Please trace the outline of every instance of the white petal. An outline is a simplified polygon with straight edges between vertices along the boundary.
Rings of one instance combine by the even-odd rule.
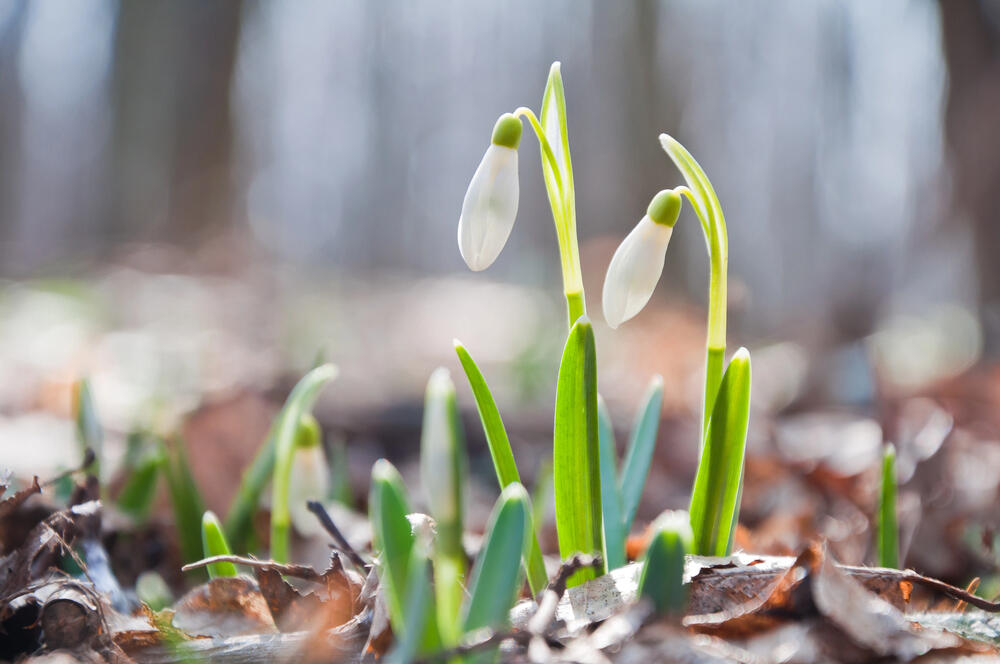
[[[647,214],[623,241],[616,251],[609,266],[603,289],[603,308],[606,321],[613,328],[635,316],[647,303],[662,273],[667,245],[672,233],[672,228],[652,221]]]
[[[471,270],[479,271],[491,266],[503,248],[511,232],[517,212],[519,192],[517,166],[517,150],[491,144],[487,150],[472,179],[464,200],[458,228],[458,242],[461,255]]]
[[[299,533],[306,536],[321,534],[322,528],[315,516],[307,509],[306,502],[310,500],[325,501],[329,486],[329,471],[324,453],[321,445],[314,445],[307,447],[297,447],[294,453],[291,480],[289,488],[289,511],[292,524]]]

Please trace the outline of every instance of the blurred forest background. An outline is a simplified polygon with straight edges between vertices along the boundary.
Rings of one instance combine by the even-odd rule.
[[[435,364],[455,365],[449,342],[456,335],[490,368],[501,393],[528,409],[549,409],[563,334],[557,253],[533,135],[523,143],[519,221],[501,259],[485,275],[468,274],[456,248],[455,231],[463,195],[499,113],[523,105],[538,107],[550,62],[563,61],[590,315],[600,322],[599,295],[608,259],[657,190],[680,182],[655,137],[668,131],[688,146],[713,178],[729,222],[732,339],[755,350],[755,376],[778,383],[760,391],[763,406],[779,409],[809,393],[826,403],[871,406],[882,383],[911,389],[960,373],[1000,346],[1000,3],[988,0],[586,2],[229,1],[0,0],[0,410],[7,414],[44,407],[78,374],[92,373],[103,416],[120,427],[202,403],[204,395],[248,385],[262,390],[309,366],[321,349],[344,370],[334,401],[343,409],[413,403]],[[665,374],[668,412],[697,406],[696,374],[702,358],[707,261],[690,211],[680,224],[653,307],[616,334],[599,324],[603,388],[612,406],[633,403],[654,370]]]

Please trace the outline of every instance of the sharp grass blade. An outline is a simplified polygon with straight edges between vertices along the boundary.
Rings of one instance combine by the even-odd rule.
[[[145,457],[139,460],[129,474],[128,479],[118,495],[116,502],[120,510],[142,523],[148,518],[156,494],[158,478],[166,463],[166,457],[161,446],[155,446]]]
[[[303,416],[309,414],[322,388],[337,375],[337,368],[331,364],[325,364],[310,370],[294,387],[277,417],[274,440],[275,450],[272,486],[271,535],[271,559],[280,562],[286,562],[288,558],[290,519],[290,511],[288,502],[292,463],[299,429],[303,424]]]
[[[202,520],[202,537],[203,553],[206,558],[219,555],[230,555],[231,551],[229,547],[217,516],[212,511],[205,511]],[[230,562],[211,563],[208,567],[209,578],[232,577],[237,576],[237,567]]]
[[[445,642],[449,645],[457,643],[461,633],[458,620],[464,594],[463,589],[466,570],[466,554],[462,543],[465,479],[468,472],[468,464],[462,427],[457,408],[455,388],[446,369],[440,367],[430,377],[426,389],[421,438],[420,470],[421,478],[431,514],[437,525],[436,546],[432,557],[435,577],[434,589],[439,622]]]
[[[656,375],[651,380],[633,424],[629,445],[622,472],[620,485],[624,530],[626,535],[630,532],[647,478],[655,447],[660,419],[663,395],[663,381],[661,376]]]
[[[883,459],[879,500],[879,515],[877,529],[879,566],[897,569],[899,565],[898,529],[896,511],[895,449],[892,444],[887,444],[883,452]]]
[[[616,450],[613,428],[609,413],[603,399],[598,394],[598,420],[601,492],[605,550],[604,554],[608,570],[616,569],[626,564],[625,542],[627,531],[624,527],[620,494],[617,482],[617,473]]]
[[[97,413],[93,398],[89,378],[82,378],[73,385],[73,409],[76,437],[83,451],[89,449],[94,452],[95,460],[91,468],[92,472],[100,478],[100,468],[103,446],[103,431]]]
[[[501,490],[514,483],[520,483],[521,479],[515,463],[508,436],[494,399],[480,370],[469,353],[459,341],[455,339],[454,346],[473,393],[478,411]],[[529,550],[525,557],[524,562],[527,578],[532,592],[535,596],[544,589],[548,581],[540,546],[536,534],[530,542]]]
[[[410,511],[409,503],[401,477],[393,465],[385,459],[380,459],[373,465],[371,489],[369,499],[369,517],[373,531],[373,547],[379,554],[379,578],[385,590],[386,602],[392,627],[398,635],[404,633],[406,628],[405,598],[411,555],[415,540],[407,515]]]
[[[275,459],[275,432],[278,421],[276,417],[269,430],[263,444],[249,467],[244,472],[236,495],[225,518],[225,530],[230,541],[237,550],[249,552],[256,549],[255,534],[253,520],[258,508],[261,495],[272,478]]]
[[[429,555],[422,545],[416,545],[409,557],[404,602],[402,629],[393,628],[396,638],[394,647],[386,656],[386,662],[390,664],[408,664],[416,659],[418,654],[433,651],[439,647],[439,642],[433,638],[434,617]]]
[[[182,555],[185,563],[198,560],[202,554],[201,531],[201,521],[204,511],[204,502],[191,472],[183,442],[177,439],[164,453],[167,460],[163,468],[167,483]]]
[[[585,317],[574,324],[567,340],[559,370],[555,410],[553,455],[556,520],[561,555],[564,559],[577,552],[598,555],[604,553],[597,407],[596,351],[592,325]],[[571,577],[568,586],[575,586],[595,576],[594,570],[582,570]]]
[[[699,464],[690,506],[691,525],[694,535],[694,552],[700,555],[724,556],[730,553],[732,532],[735,527],[741,487],[749,413],[751,368],[749,352],[742,347],[734,355],[722,379]]]
[[[464,609],[463,628],[465,632],[485,627],[497,628],[506,624],[510,609],[514,604],[520,584],[520,571],[519,558],[528,545],[530,534],[530,507],[527,493],[522,485],[515,483],[505,488],[494,507],[487,529],[486,540],[470,575],[470,597]]]
[[[685,554],[691,552],[693,538],[688,515],[682,512],[671,512],[660,517],[653,525],[654,534],[646,551],[638,591],[640,596],[651,599],[659,615],[682,615],[687,603],[688,590],[683,583],[685,559]]]

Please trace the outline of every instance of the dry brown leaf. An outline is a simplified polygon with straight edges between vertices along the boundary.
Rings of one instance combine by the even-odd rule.
[[[192,636],[223,637],[243,635],[274,633],[278,631],[267,604],[255,581],[244,577],[215,578],[191,590],[175,604],[173,623],[175,627]]]

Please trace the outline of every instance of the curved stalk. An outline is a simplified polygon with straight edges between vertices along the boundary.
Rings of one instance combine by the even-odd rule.
[[[710,277],[707,330],[706,371],[702,426],[700,439],[703,447],[709,420],[722,379],[726,341],[728,246],[728,240],[724,215],[714,189],[701,167],[689,152],[676,139],[661,133],[660,140],[665,151],[684,176],[690,188],[684,187],[677,190],[693,204],[705,234],[710,264]]]

